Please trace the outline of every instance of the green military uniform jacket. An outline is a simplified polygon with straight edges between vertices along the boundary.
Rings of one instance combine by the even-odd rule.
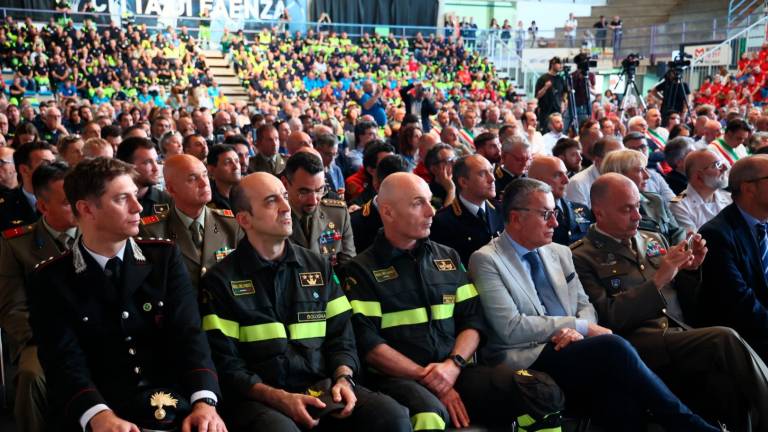
[[[629,340],[637,349],[648,365],[652,367],[668,363],[669,359],[662,339],[664,333],[671,327],[686,328],[684,317],[676,316],[667,311],[667,302],[652,280],[668,248],[668,242],[657,232],[638,231],[631,240],[635,251],[613,239],[597,231],[593,223],[586,237],[571,245],[575,269],[589,298],[597,312],[599,324],[608,328]],[[677,294],[677,298],[683,311],[694,311],[700,279],[699,273],[681,270],[674,280],[671,287]]]
[[[445,360],[451,352],[459,333],[467,329],[474,329],[484,334],[484,320],[477,291],[468,280],[465,269],[456,251],[427,239],[423,240],[412,251],[404,251],[394,248],[381,230],[373,245],[343,267],[346,292],[354,311],[352,320],[361,356],[365,355],[380,344],[385,343],[421,366]]]
[[[653,231],[661,233],[665,238],[669,244],[675,245],[686,238],[686,231],[679,226],[669,207],[658,194],[650,192],[642,192],[640,202],[640,211],[642,218],[640,225],[640,229],[646,231]]]
[[[141,236],[153,238],[167,238],[173,240],[180,249],[194,288],[198,287],[200,278],[217,263],[224,259],[236,246],[238,242],[244,235],[232,212],[228,210],[220,210],[204,207],[205,217],[202,248],[199,255],[193,241],[189,227],[179,217],[177,208],[173,208],[164,214],[154,215],[142,218],[140,230]]]
[[[284,157],[278,153],[275,157],[274,161],[259,154],[249,158],[248,173],[259,172],[267,172],[276,176],[278,176],[284,170],[286,161]]]
[[[32,331],[28,320],[29,314],[26,291],[28,279],[33,270],[38,263],[56,256],[67,250],[53,238],[41,221],[31,225],[9,229],[3,232],[0,242],[0,328],[9,335],[17,348],[17,352],[13,354],[14,358],[18,353],[32,338]]]
[[[238,245],[237,249],[209,272],[201,281],[201,315],[225,394],[238,399],[246,399],[253,384],[262,383],[291,392],[304,393],[309,386],[332,375],[339,366],[347,366],[356,372],[359,367],[352,326],[350,322],[351,308],[329,263],[318,254],[287,241],[283,258],[272,262],[262,259],[245,237]]]
[[[328,258],[334,266],[345,263],[356,255],[353,233],[351,223],[351,218],[343,200],[322,199],[311,218],[309,236],[306,235],[301,225],[301,218],[296,212],[292,212],[293,232],[289,239],[296,244]]]

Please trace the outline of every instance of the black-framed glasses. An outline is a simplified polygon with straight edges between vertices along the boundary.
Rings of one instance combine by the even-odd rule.
[[[520,211],[525,211],[530,212],[537,213],[546,221],[553,217],[553,215],[556,220],[560,215],[560,209],[556,208],[552,210],[541,210],[526,208],[511,208],[511,210]]]

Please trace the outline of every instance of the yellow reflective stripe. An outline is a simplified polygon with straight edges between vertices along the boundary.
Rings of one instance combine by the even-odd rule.
[[[329,319],[335,316],[352,309],[350,304],[346,297],[343,295],[327,303],[326,308],[326,319]]]
[[[456,292],[456,302],[458,303],[469,299],[478,296],[478,292],[473,284],[469,283],[459,287]]]
[[[375,301],[365,301],[353,300],[351,302],[351,306],[354,312],[367,316],[372,317],[382,317],[381,307],[380,303]]]
[[[424,307],[420,308],[382,314],[382,319],[381,328],[383,329],[397,326],[419,324],[428,322],[427,311]]]
[[[431,313],[432,319],[436,320],[447,319],[452,318],[454,309],[454,304],[441,304],[439,305],[431,305]]]
[[[414,431],[427,430],[445,430],[445,422],[439,414],[432,412],[425,412],[423,413],[418,413],[411,417],[412,426]]]
[[[239,340],[242,342],[254,342],[287,337],[284,325],[281,323],[276,322],[270,323],[246,326],[240,328]]]
[[[313,338],[324,337],[326,332],[326,321],[316,321],[318,322],[297,323],[291,324],[288,326],[290,337],[293,340]]]
[[[219,330],[226,336],[231,338],[238,339],[240,330],[238,322],[223,319],[214,314],[203,316],[202,323],[202,327],[203,331],[215,330]]]

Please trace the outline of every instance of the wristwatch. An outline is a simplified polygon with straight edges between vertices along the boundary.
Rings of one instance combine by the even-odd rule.
[[[451,359],[460,369],[464,369],[467,365],[467,361],[459,354],[456,354],[450,357]]]
[[[353,379],[352,375],[346,374],[342,374],[344,375],[340,375],[335,378],[335,382],[337,382],[342,379],[344,379],[350,384],[353,389],[357,386]]]
[[[212,407],[216,407],[217,405],[217,401],[211,398],[206,397],[204,398],[196,399],[194,403],[202,402]]]

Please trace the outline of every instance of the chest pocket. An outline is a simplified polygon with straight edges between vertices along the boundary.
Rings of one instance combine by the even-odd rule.
[[[630,263],[622,260],[616,260],[615,264],[608,265],[608,263],[598,263],[597,275],[606,291],[609,296],[612,297],[620,294],[628,290],[627,281],[632,269]]]

